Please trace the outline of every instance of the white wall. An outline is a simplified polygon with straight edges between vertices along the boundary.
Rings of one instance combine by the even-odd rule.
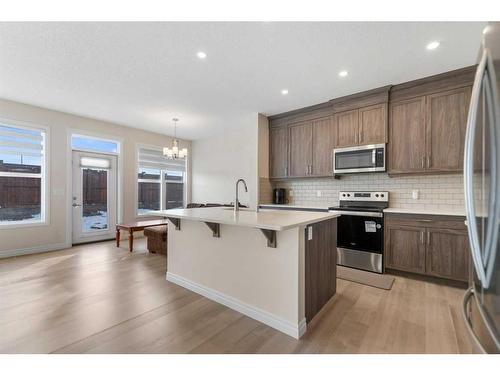
[[[71,128],[84,133],[101,134],[110,138],[122,138],[123,181],[122,200],[123,221],[134,221],[136,217],[135,209],[136,193],[136,144],[144,144],[158,146],[170,145],[171,138],[163,135],[78,116],[6,100],[0,99],[0,119],[9,119],[46,126],[50,128],[50,147],[49,151],[50,165],[49,183],[50,187],[50,224],[42,226],[11,229],[0,229],[0,257],[10,254],[41,251],[51,249],[67,247],[69,239],[66,235],[67,226],[72,224],[68,214],[68,198],[66,194],[67,166],[72,161],[66,160],[67,154],[67,134]],[[181,145],[188,148],[191,154],[191,142],[182,140]],[[190,199],[189,173],[190,169],[188,164],[188,202]]]
[[[238,178],[244,178],[249,190],[246,194],[240,184],[239,202],[253,208],[257,206],[258,194],[258,114],[254,114],[242,119],[240,123],[235,125],[235,129],[209,138],[193,141],[192,146],[192,202],[199,203],[229,203],[234,201],[235,193],[235,184]]]

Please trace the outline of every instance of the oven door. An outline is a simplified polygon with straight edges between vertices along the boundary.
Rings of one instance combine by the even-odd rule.
[[[383,217],[369,216],[358,216],[357,213],[352,214],[345,212],[338,219],[337,242],[337,247],[338,247],[368,252],[383,253]]]
[[[376,145],[358,146],[354,147],[335,149],[333,152],[333,156],[334,174],[369,172],[378,172],[385,171],[385,144],[378,144]]]
[[[379,273],[383,273],[383,218],[381,213],[371,213],[351,212],[337,211],[343,215],[338,218],[337,243],[337,264],[343,266]]]

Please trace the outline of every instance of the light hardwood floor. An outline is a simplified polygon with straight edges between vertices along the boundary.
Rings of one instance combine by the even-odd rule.
[[[0,260],[0,353],[469,353],[471,348],[460,313],[460,304],[464,290],[423,280],[398,277],[391,291],[382,290],[338,279],[338,292],[311,324],[301,340],[296,340],[241,314],[169,282],[165,280],[166,261],[163,256],[146,253],[144,239],[137,239],[133,254],[127,251],[126,241],[119,249],[111,242],[77,246],[67,250]]]

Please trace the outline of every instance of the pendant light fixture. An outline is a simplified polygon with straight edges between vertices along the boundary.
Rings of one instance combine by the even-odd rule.
[[[177,122],[180,120],[177,118],[173,118],[172,120],[174,123],[174,138],[172,142],[172,146],[171,148],[165,147],[163,149],[163,155],[170,159],[181,159],[186,158],[187,154],[188,153],[187,148],[179,149],[179,144],[178,140],[176,136],[176,130]]]

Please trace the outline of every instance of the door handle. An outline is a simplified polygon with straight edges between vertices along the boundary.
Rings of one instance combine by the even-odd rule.
[[[429,245],[431,245],[431,238],[429,230],[427,233],[427,245],[431,246]]]
[[[482,89],[483,78],[485,74],[488,55],[488,51],[484,49],[482,57],[477,69],[472,90],[466,128],[464,156],[464,187],[465,203],[466,219],[469,225],[467,226],[468,230],[472,260],[478,277],[483,287],[487,288],[489,285],[483,263],[475,216],[475,204],[473,194],[473,170],[474,166],[473,153],[473,147],[475,139],[475,129],[477,125],[477,115]]]
[[[422,246],[424,243],[424,233],[422,230],[420,238]]]
[[[81,207],[82,205],[81,204],[73,203],[72,206],[75,207]]]

